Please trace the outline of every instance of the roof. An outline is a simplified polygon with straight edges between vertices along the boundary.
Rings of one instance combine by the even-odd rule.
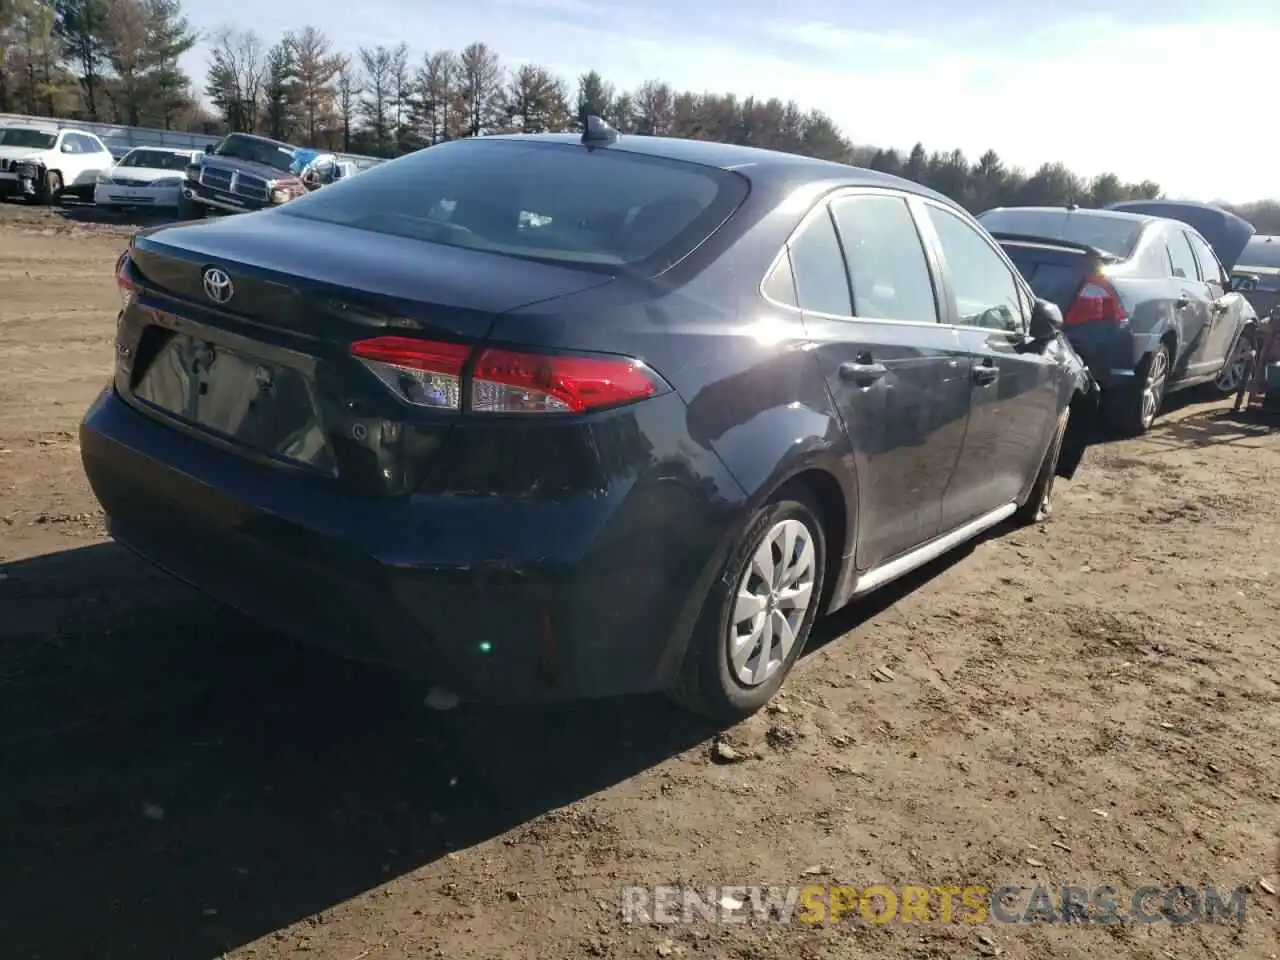
[[[257,140],[277,146],[293,150],[300,149],[292,144],[259,134],[247,132],[233,131],[227,135]]]
[[[10,124],[0,124],[0,130],[30,130],[43,133],[54,134],[64,128],[52,123],[47,124],[31,123],[12,123]]]
[[[128,152],[143,150],[157,152],[165,152],[186,155],[205,152],[203,147],[178,147],[163,145],[140,144],[128,147]]]
[[[880,186],[906,190],[953,205],[954,201],[937,192],[914,181],[861,167],[779,151],[720,142],[652,136],[623,134],[612,144],[596,148],[664,158],[739,172],[751,179],[793,178],[800,177],[814,181],[840,180],[852,186]],[[490,136],[483,139],[581,145],[581,136],[577,134],[511,134]]]

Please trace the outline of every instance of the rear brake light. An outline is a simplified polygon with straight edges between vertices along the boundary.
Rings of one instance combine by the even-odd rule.
[[[116,268],[116,277],[121,300],[121,310],[127,309],[137,291],[137,286],[132,278],[129,255],[127,250],[118,257]]]
[[[1118,326],[1127,323],[1127,314],[1117,292],[1108,280],[1100,276],[1091,276],[1085,281],[1064,318],[1064,326],[1077,326],[1096,323],[1105,323]]]
[[[669,391],[665,383],[641,361],[624,357],[545,355],[495,349],[483,349],[468,376],[464,374],[472,351],[465,345],[397,336],[385,336],[353,343],[351,353],[401,399],[415,406],[460,411],[465,385],[471,411],[481,414],[574,414],[634,402]]]
[[[659,382],[643,363],[630,358],[549,356],[490,349],[482,352],[473,372],[471,388],[471,408],[478,413],[576,413],[633,402],[657,395],[660,391]]]
[[[415,339],[407,337],[389,336],[353,343],[351,354],[358,359],[401,399],[413,405],[439,409],[460,409],[462,372],[471,349],[464,345]]]

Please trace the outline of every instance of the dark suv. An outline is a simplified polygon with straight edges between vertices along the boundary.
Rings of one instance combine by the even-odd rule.
[[[296,147],[263,137],[242,133],[233,133],[225,138],[213,149],[187,168],[179,206],[181,219],[199,219],[210,209],[237,213],[274,207],[304,195],[309,191],[294,171]]]

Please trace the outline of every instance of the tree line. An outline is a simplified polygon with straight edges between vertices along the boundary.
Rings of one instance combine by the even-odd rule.
[[[177,0],[0,0],[0,111],[218,133],[233,131],[255,132],[300,145],[390,158],[447,140],[498,132],[546,132],[578,130],[588,114],[602,116],[623,133],[714,140],[768,148],[871,167],[927,184],[977,212],[998,205],[1104,205],[1120,200],[1161,196],[1155,181],[1125,182],[1111,172],[1083,179],[1061,163],[1047,162],[1030,172],[1006,164],[993,149],[972,160],[959,150],[930,151],[920,142],[906,152],[853,143],[825,113],[780,100],[679,90],[656,78],[633,90],[619,89],[595,69],[571,82],[534,63],[508,68],[485,42],[413,57],[407,44],[361,48],[354,54],[341,53],[321,30],[305,25],[270,42],[252,30],[227,26],[204,38],[210,44],[209,71],[198,83],[184,73],[179,61],[198,41]],[[1237,209],[1263,231],[1280,233],[1280,204],[1264,202]]]

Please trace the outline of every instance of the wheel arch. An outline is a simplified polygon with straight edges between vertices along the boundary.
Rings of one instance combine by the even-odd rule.
[[[659,673],[664,682],[673,681],[686,655],[695,627],[715,583],[721,576],[726,559],[749,526],[757,511],[793,487],[803,490],[819,512],[827,553],[820,615],[828,612],[832,597],[851,572],[857,518],[846,504],[857,502],[857,482],[847,441],[841,432],[842,443],[834,445],[822,438],[812,437],[793,446],[792,453],[749,490],[738,511],[737,520],[729,525],[698,579],[664,653]]]

